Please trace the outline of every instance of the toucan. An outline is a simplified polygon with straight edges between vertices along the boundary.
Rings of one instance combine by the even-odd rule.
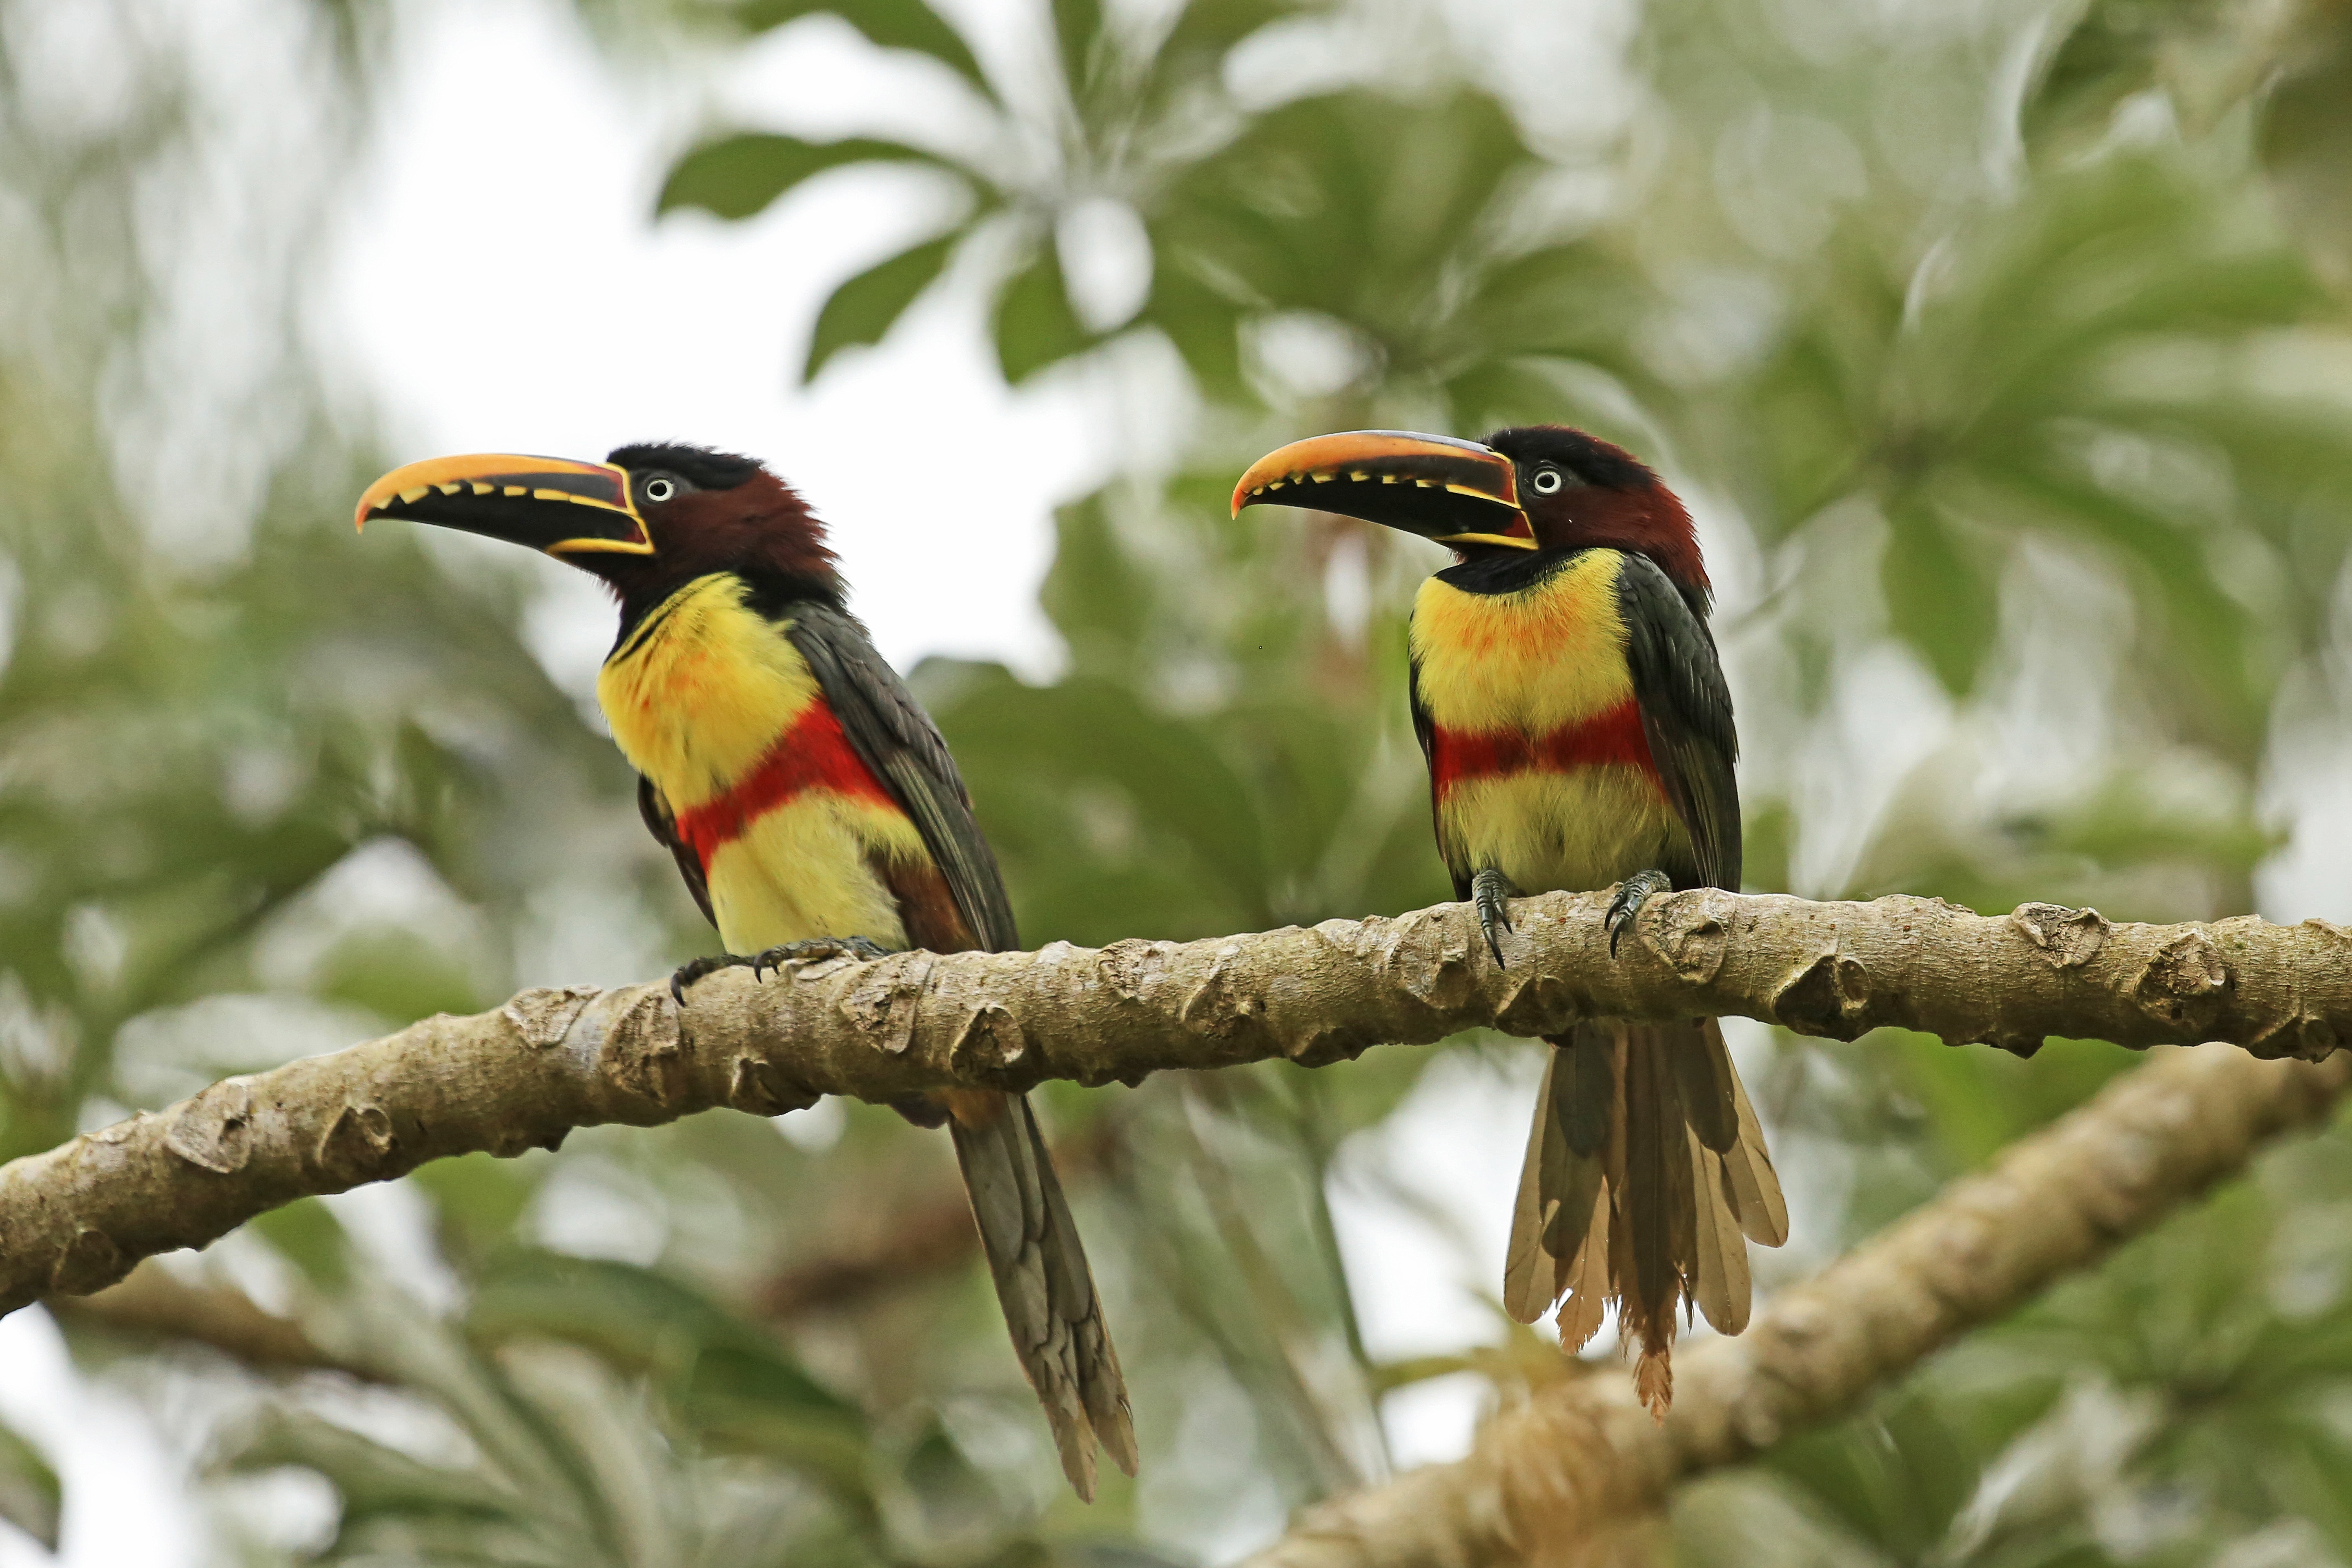
[[[1008,951],[1021,945],[1006,891],[953,759],[937,727],[850,613],[823,523],[797,492],[755,459],[692,445],[621,447],[601,463],[498,453],[440,458],[396,468],[365,489],[355,519],[405,518],[536,548],[598,576],[619,604],[619,632],[599,674],[597,698],[617,745],[638,773],[638,808],[728,952],[684,965],[672,979],[674,995],[723,966],[769,967],[844,954],[867,960],[895,949]],[[959,1089],[894,1106],[919,1125],[949,1127],[1014,1349],[1045,1413],[1069,1482],[1092,1500],[1098,1444],[1130,1476],[1137,1463],[1128,1394],[1079,1237],[1026,1096]]]
[[[1282,504],[1365,520],[1451,546],[1456,559],[1418,588],[1408,627],[1410,711],[1428,768],[1435,839],[1459,899],[1470,900],[1493,960],[1502,965],[1511,896],[1615,887],[1605,915],[1612,955],[1647,899],[1670,889],[1740,887],[1742,846],[1732,704],[1708,624],[1712,593],[1690,514],[1653,470],[1617,446],[1566,426],[1502,429],[1482,442],[1382,429],[1319,436],[1273,451],[1241,477],[1232,505]],[[1720,1332],[1738,1333],[1750,1311],[1748,1240],[1776,1247],[1787,1237],[1786,1206],[1757,1121],[1714,1019],[1691,1017],[1661,1024],[1589,1021],[1550,1038],[1507,1255],[1504,1303],[1517,1321],[1531,1323],[1554,1308],[1564,1349],[1588,1343],[1613,1304],[1626,1348],[1639,1345],[1636,1392],[1661,1418],[1671,1399],[1675,1312],[1694,1305]]]

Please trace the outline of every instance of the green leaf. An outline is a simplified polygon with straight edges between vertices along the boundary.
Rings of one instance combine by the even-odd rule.
[[[61,1484],[47,1460],[15,1431],[0,1424],[0,1515],[54,1552],[58,1548],[61,1510]]]
[[[226,1469],[251,1472],[294,1466],[313,1470],[332,1483],[341,1498],[343,1531],[384,1517],[454,1516],[479,1525],[516,1519],[521,1512],[521,1500],[485,1473],[446,1468],[425,1462],[308,1413],[280,1408],[270,1410],[248,1435],[225,1453],[219,1462]]]
[[[1270,813],[1263,808],[1225,749],[1250,754],[1236,729],[1161,714],[1137,701],[1132,690],[1096,678],[1074,677],[1045,689],[1025,687],[1000,672],[971,682],[956,702],[936,713],[980,799],[983,828],[1025,869],[1024,902],[1052,910],[1075,907],[1055,894],[1071,879],[1100,921],[1070,928],[1049,917],[1045,925],[1056,937],[1098,942],[1147,910],[1152,936],[1255,928],[1268,919]],[[1089,809],[1114,812],[1130,827],[1136,843],[1128,852],[1090,860],[1072,839],[1072,820]],[[1087,736],[1083,749],[1056,741],[1063,736]]]
[[[810,15],[831,14],[843,19],[879,47],[916,51],[942,62],[991,98],[995,96],[979,62],[962,37],[943,17],[922,0],[750,0],[737,10],[738,20],[756,31],[764,31]]]
[[[1239,334],[1241,313],[1234,303],[1181,267],[1171,264],[1163,257],[1155,267],[1150,289],[1140,317],[1161,331],[1178,352],[1207,396],[1226,401],[1237,401],[1244,395]]]
[[[1440,381],[1484,395],[1502,384],[1501,365],[1534,353],[1591,356],[1621,372],[1629,364],[1623,323],[1643,314],[1626,302],[1631,269],[1605,264],[1598,253],[1559,245],[1506,254],[1491,242],[1542,166],[1507,110],[1490,95],[1465,89],[1428,102],[1359,89],[1295,100],[1257,118],[1229,143],[1187,168],[1145,212],[1155,247],[1154,288],[1141,320],[1168,333],[1211,395],[1228,395],[1231,324],[1240,313],[1305,311],[1340,322],[1370,349],[1360,393],[1372,395],[1374,375],[1394,387]]]
[[[756,1385],[758,1400],[856,1425],[863,1423],[858,1408],[824,1387],[783,1354],[772,1335],[727,1311],[694,1289],[663,1273],[617,1261],[529,1252],[504,1257],[482,1279],[467,1319],[469,1332],[493,1342],[529,1333],[561,1339],[590,1348],[616,1366],[675,1375],[721,1352]]]
[[[2101,0],[2086,8],[2054,52],[2021,107],[2022,128],[2029,142],[2038,144],[2055,136],[2095,134],[2124,99],[2158,83],[2159,51],[2188,23],[2213,11],[2209,0]]]
[[[961,173],[952,163],[929,151],[887,139],[850,138],[819,143],[783,134],[760,132],[728,135],[689,150],[672,168],[656,203],[656,213],[698,206],[725,219],[741,219],[756,215],[804,182],[823,173],[861,163],[914,163]]]
[[[802,374],[803,383],[813,382],[831,359],[845,348],[878,343],[916,299],[940,275],[956,245],[968,230],[963,227],[894,255],[840,284],[824,303],[814,327]]]
[[[1153,596],[1152,583],[1118,544],[1103,495],[1099,492],[1056,510],[1055,560],[1038,596],[1040,605],[1071,648],[1075,668],[1130,679],[1145,675],[1142,641],[1148,628]]]
[[[1049,365],[1086,351],[1095,342],[1076,316],[1068,300],[1056,245],[1048,232],[1028,263],[1003,286],[996,303],[992,327],[1001,370],[1007,382],[1018,385]]]
[[[1265,25],[1304,9],[1285,0],[1192,0],[1182,8],[1160,49],[1163,56],[1199,53],[1219,58]]]
[[[677,1394],[677,1407],[683,1419],[708,1442],[739,1451],[764,1453],[800,1467],[823,1481],[844,1501],[859,1502],[867,1497],[866,1467],[870,1455],[864,1421],[838,1408],[838,1404],[774,1350],[717,1347],[700,1355]]]
[[[1882,578],[1894,633],[1917,650],[1950,693],[1959,697],[1969,692],[1998,632],[1998,595],[1992,564],[1980,559],[1931,506],[1916,503],[1890,510],[1891,530],[1882,564]]]
[[[332,1212],[317,1198],[304,1197],[257,1216],[247,1224],[271,1246],[315,1283],[338,1286],[349,1279],[352,1268],[349,1237]]]
[[[2270,89],[2260,137],[2260,154],[2279,191],[2279,217],[2339,288],[2352,283],[2352,183],[2344,173],[2352,166],[2352,11],[2338,5],[2329,16],[2314,8],[2304,23],[2310,35],[2298,62]]]
[[[1087,104],[1095,58],[1104,44],[1104,10],[1100,0],[1051,0],[1051,11],[1060,61],[1070,99],[1075,104]]]
[[[406,1178],[429,1195],[437,1219],[436,1229],[442,1248],[454,1261],[464,1262],[493,1255],[515,1232],[550,1165],[535,1161],[501,1160],[482,1152],[459,1157],[426,1163]]]

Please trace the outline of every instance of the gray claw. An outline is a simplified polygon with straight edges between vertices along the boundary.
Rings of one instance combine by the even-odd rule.
[[[772,946],[746,961],[753,970],[756,981],[764,978],[764,971],[781,972],[786,963],[814,961],[849,955],[860,962],[870,962],[887,956],[887,950],[865,936],[804,938]]]
[[[711,973],[732,967],[751,967],[756,981],[764,980],[768,971],[780,971],[786,962],[814,960],[847,955],[866,963],[887,956],[887,950],[865,936],[828,937],[806,939],[778,944],[751,956],[725,953],[695,959],[678,967],[671,976],[670,989],[675,1001],[683,1007],[687,990]]]
[[[752,961],[729,952],[718,955],[698,958],[677,967],[671,976],[670,990],[676,1004],[682,1008],[685,1005],[687,991],[709,974],[727,968],[740,966]]]
[[[1472,880],[1473,900],[1482,932],[1486,938],[1498,968],[1507,968],[1499,942],[1498,931],[1507,932],[1513,930],[1508,915],[1507,900],[1519,892],[1507,877],[1496,868],[1488,868],[1476,872]]]
[[[1610,936],[1610,952],[1612,958],[1617,957],[1619,943],[1624,931],[1631,927],[1648,900],[1658,893],[1673,890],[1673,881],[1663,872],[1648,868],[1627,878],[1620,884],[1608,907],[1604,919]]]

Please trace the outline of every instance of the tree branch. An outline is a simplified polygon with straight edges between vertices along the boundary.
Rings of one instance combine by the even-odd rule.
[[[144,1113],[0,1169],[0,1311],[48,1293],[84,1294],[121,1278],[142,1256],[207,1243],[256,1214],[299,1197],[392,1178],[442,1156],[555,1146],[576,1125],[660,1123],[722,1104],[769,1116],[837,1092],[877,1102],[957,1084],[1024,1089],[1045,1079],[1133,1082],[1158,1069],[1216,1068],[1275,1057],[1319,1067],[1383,1042],[1428,1043],[1480,1025],[1528,1036],[1559,1033],[1579,1017],[1741,1014],[1839,1038],[1887,1024],[2030,1052],[2046,1034],[2106,1038],[2129,1047],[2225,1039],[2263,1056],[2325,1056],[2352,1033],[2352,932],[2316,921],[2284,928],[2250,918],[2193,926],[2125,925],[2042,904],[1987,919],[1939,900],[1905,898],[1833,904],[1700,889],[1654,900],[1622,960],[1608,956],[1601,893],[1518,900],[1506,971],[1486,958],[1465,905],[1184,944],[1127,941],[1096,952],[1057,942],[1034,953],[895,954],[869,964],[831,960],[762,984],[740,969],[704,981],[681,1016],[662,985],[528,991],[492,1014],[436,1016],[370,1044],[218,1083],[161,1113]]]
[[[1706,1340],[1677,1355],[1675,1399],[1668,1420],[1658,1425],[1635,1402],[1629,1379],[1599,1375],[1551,1385],[1487,1426],[1465,1460],[1415,1470],[1383,1487],[1339,1497],[1303,1512],[1287,1537],[1251,1561],[1247,1568],[1463,1568],[1498,1562],[1582,1566],[1639,1558],[1627,1550],[1677,1479],[1739,1461],[1794,1432],[1852,1410],[1877,1385],[1974,1327],[2001,1316],[2240,1169],[2263,1141],[2320,1120],[2352,1084],[2352,1058],[2318,1064],[2260,1061],[2241,1053],[2210,1048],[2169,1054],[2116,1081],[2086,1105],[2007,1151],[1990,1172],[1963,1180],[1804,1284],[1777,1293],[1740,1338]]]

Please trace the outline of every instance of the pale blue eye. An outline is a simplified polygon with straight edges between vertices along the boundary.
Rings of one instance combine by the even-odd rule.
[[[1562,487],[1562,478],[1557,469],[1548,467],[1538,468],[1532,480],[1532,487],[1537,493],[1546,495],[1557,493]]]

